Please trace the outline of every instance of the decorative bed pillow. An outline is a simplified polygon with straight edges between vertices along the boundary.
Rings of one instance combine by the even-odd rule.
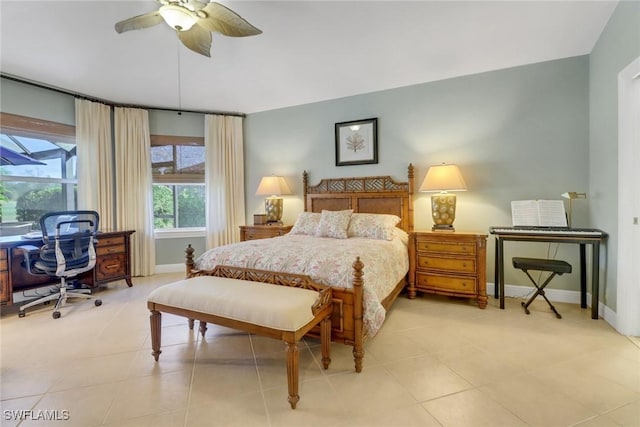
[[[345,239],[348,237],[347,230],[353,210],[332,211],[322,210],[321,217],[316,232],[316,236],[321,237],[328,237],[341,239]]]
[[[392,240],[394,236],[394,230],[402,218],[395,215],[383,214],[356,213],[351,216],[347,233],[349,237],[356,237],[383,240]]]
[[[316,235],[317,227],[320,221],[321,215],[320,213],[310,212],[300,212],[294,225],[289,234]]]

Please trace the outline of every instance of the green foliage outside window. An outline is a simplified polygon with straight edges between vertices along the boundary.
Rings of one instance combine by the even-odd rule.
[[[18,197],[16,205],[16,212],[18,221],[32,221],[37,225],[41,216],[48,212],[66,210],[66,206],[63,200],[60,185],[52,185],[47,187],[28,191]]]

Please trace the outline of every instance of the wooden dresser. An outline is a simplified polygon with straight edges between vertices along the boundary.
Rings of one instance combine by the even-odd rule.
[[[240,226],[241,241],[254,240],[259,239],[270,238],[284,235],[288,233],[291,229],[293,225],[247,225],[243,226]]]
[[[94,287],[118,280],[125,280],[128,286],[132,287],[131,274],[131,259],[130,236],[134,233],[133,229],[125,231],[106,231],[98,233],[96,248],[96,265],[93,270],[81,274],[76,278],[83,284]],[[21,251],[14,249],[18,246],[27,245],[41,246],[43,241],[22,240],[20,236],[0,237],[0,305],[11,305],[13,301],[13,292],[27,290],[60,282],[57,278],[45,275],[30,275],[23,266],[24,258]]]
[[[415,231],[410,234],[409,249],[410,264],[409,279],[409,298],[415,298],[418,291],[460,297],[475,298],[479,307],[483,309],[487,306],[486,283],[486,234],[480,234],[461,232],[447,232]]]

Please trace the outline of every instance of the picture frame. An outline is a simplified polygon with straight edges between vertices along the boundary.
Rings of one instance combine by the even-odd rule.
[[[336,166],[371,164],[378,164],[377,117],[363,120],[335,123],[335,160]]]

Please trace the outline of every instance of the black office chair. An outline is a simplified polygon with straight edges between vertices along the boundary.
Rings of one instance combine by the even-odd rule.
[[[95,305],[100,306],[103,302],[91,295],[91,290],[87,288],[81,288],[75,283],[68,284],[67,280],[94,268],[96,261],[95,243],[99,222],[99,216],[96,211],[72,211],[50,212],[40,217],[40,223],[44,245],[40,248],[32,246],[20,246],[25,256],[25,264],[29,273],[36,275],[46,275],[58,277],[61,281],[56,291],[51,294],[19,307],[19,317],[25,317],[25,309],[42,303],[57,300],[53,313],[53,318],[57,320],[61,315],[59,309],[66,303],[67,298],[95,299]]]

